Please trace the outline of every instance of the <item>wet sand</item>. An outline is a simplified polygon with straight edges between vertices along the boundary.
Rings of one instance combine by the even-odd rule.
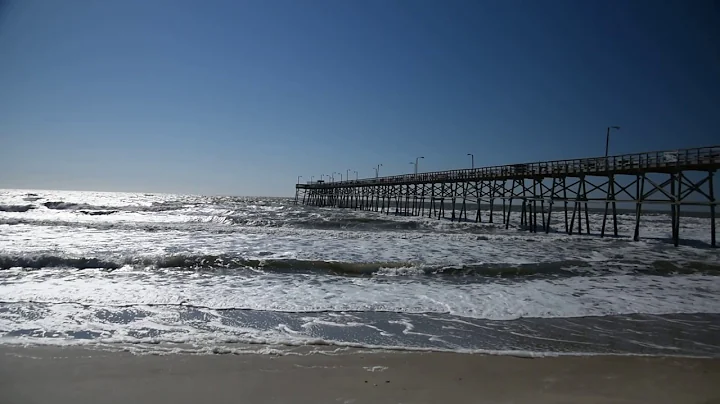
[[[333,355],[322,354],[277,356],[253,354],[233,355],[144,355],[79,348],[1,346],[0,351],[0,404],[47,403],[61,404],[150,403],[471,403],[720,403],[720,359],[703,359],[595,356],[528,359],[515,357],[435,353],[409,353],[378,351],[354,351]]]

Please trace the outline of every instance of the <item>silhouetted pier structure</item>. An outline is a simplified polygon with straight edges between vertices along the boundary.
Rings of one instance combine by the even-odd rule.
[[[532,232],[537,232],[539,227],[548,233],[560,213],[567,234],[591,232],[588,203],[604,204],[600,234],[604,238],[610,215],[613,223],[612,234],[618,236],[617,203],[633,203],[635,212],[634,241],[639,239],[643,204],[664,204],[670,207],[672,241],[677,247],[679,240],[681,208],[685,206],[703,206],[709,209],[710,220],[711,246],[716,247],[716,202],[713,185],[713,177],[720,164],[720,146],[698,148],[518,164],[402,175],[335,182],[312,182],[297,184],[295,202],[307,205],[367,210],[399,215],[423,215],[440,218],[446,217],[446,200],[450,206],[450,220],[468,220],[469,205],[474,205],[474,222],[483,222],[482,207],[490,208],[486,218],[491,224],[499,212],[506,228],[516,219],[513,215],[513,203],[520,203],[519,225]],[[560,204],[562,212],[557,212],[556,204]]]

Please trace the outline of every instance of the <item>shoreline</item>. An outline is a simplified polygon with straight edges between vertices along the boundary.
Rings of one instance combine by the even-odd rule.
[[[277,355],[251,353],[204,355],[176,353],[161,355],[141,355],[76,346],[26,346],[0,345],[0,403],[154,403],[158,402],[179,403],[211,402],[216,403],[278,403],[283,402],[306,403],[527,403],[720,403],[720,358],[690,358],[600,355],[532,358],[498,355],[349,349],[340,353],[330,347],[324,352],[308,353],[306,349],[292,349],[297,354]]]
[[[183,355],[200,356],[204,355],[233,356],[252,355],[285,356],[330,355],[355,355],[359,353],[416,354],[449,354],[527,359],[595,357],[688,359],[709,360],[720,360],[720,354],[691,354],[608,352],[573,352],[475,349],[454,349],[437,347],[385,346],[333,341],[325,343],[300,343],[236,342],[203,347],[192,344],[169,342],[130,342],[124,343],[108,342],[69,343],[45,342],[38,340],[33,341],[3,337],[0,341],[0,355],[6,349],[32,349],[36,348],[59,349],[72,349],[112,353],[127,353],[137,356],[154,356]]]

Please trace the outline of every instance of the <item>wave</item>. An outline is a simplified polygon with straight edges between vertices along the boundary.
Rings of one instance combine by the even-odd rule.
[[[47,220],[28,218],[12,217],[14,218],[0,218],[0,225],[24,225],[54,227],[60,227],[83,228],[101,230],[122,230],[152,232],[165,231],[200,231],[212,233],[232,233],[241,232],[242,228],[230,226],[209,226],[211,223],[199,221],[197,222],[127,222],[119,221],[115,222],[97,221],[84,222],[80,221],[52,220]],[[80,213],[92,216],[114,214],[120,211],[80,211]]]
[[[409,220],[400,220],[386,219],[379,217],[336,217],[300,216],[290,217],[286,216],[276,217],[253,217],[229,215],[224,217],[217,217],[216,222],[226,224],[248,227],[287,227],[303,229],[326,230],[377,231],[417,231],[448,232],[459,231],[467,233],[485,233],[496,229],[493,224],[469,222],[460,222],[454,223],[447,221],[439,221],[435,220],[427,221],[422,218],[413,218]]]
[[[187,206],[187,204],[181,203],[154,203],[148,206],[138,206],[134,205],[128,206],[113,206],[95,205],[83,203],[75,203],[59,201],[49,201],[42,204],[42,205],[49,209],[56,210],[64,210],[79,211],[82,213],[86,213],[88,211],[110,211],[143,212],[141,211],[154,212],[176,210],[182,209]]]
[[[97,269],[114,270],[122,268],[147,269],[210,270],[248,270],[267,272],[312,273],[352,276],[472,276],[510,278],[536,276],[549,276],[560,277],[601,274],[612,270],[599,270],[586,261],[570,260],[520,264],[508,263],[497,263],[462,265],[430,265],[408,262],[349,262],[314,260],[248,258],[225,255],[176,255],[152,257],[91,258],[85,257],[67,257],[51,255],[25,256],[0,255],[0,269],[5,270],[13,268],[35,269],[54,268]],[[631,271],[640,274],[667,275],[681,273],[701,273],[720,276],[720,264],[712,264],[704,262],[688,262],[681,265],[667,261],[656,261],[641,267],[636,265]]]
[[[161,269],[209,270],[220,269],[247,269],[294,272],[303,271],[315,271],[351,274],[371,274],[383,268],[397,268],[410,265],[409,263],[349,263],[329,261],[277,260],[250,259],[225,255],[177,255],[154,257],[125,257],[117,259],[88,258],[84,257],[75,258],[50,255],[26,256],[16,256],[0,255],[0,269],[20,268],[31,269],[53,268],[104,269],[113,270],[125,267]]]
[[[300,221],[295,224],[298,227],[316,229],[338,229],[361,230],[368,230],[372,231],[381,230],[415,230],[430,229],[426,224],[420,221],[399,221],[387,219],[373,218],[339,218],[328,220],[317,219],[304,221]]]
[[[98,207],[91,205],[85,204],[71,203],[59,201],[50,201],[42,204],[44,206],[49,209],[58,210],[71,210],[88,209],[105,208],[103,207]]]
[[[79,213],[80,213],[93,216],[102,215],[106,215],[113,214],[118,212],[118,210],[108,210],[106,211],[102,210],[92,211],[84,210],[80,210]]]
[[[26,211],[36,208],[32,205],[0,205],[0,211],[7,212],[28,212]]]
[[[33,218],[0,218],[0,224],[16,225],[20,224],[44,226],[58,226],[109,229],[123,228],[123,229],[155,231],[164,229],[173,230],[187,228],[215,232],[233,232],[245,227],[264,228],[290,228],[310,230],[367,231],[365,232],[381,231],[457,232],[479,234],[493,232],[497,229],[490,224],[461,223],[415,220],[402,221],[386,219],[364,218],[331,218],[327,219],[297,215],[256,216],[220,215],[204,215],[200,213],[186,212],[187,216],[196,216],[190,220],[186,217],[173,222],[132,222],[128,223],[86,222]],[[122,207],[94,206],[90,209],[81,205],[73,205],[70,209],[78,213],[88,215],[107,215],[120,212],[147,211],[136,207]]]
[[[616,354],[673,356],[686,354],[718,357],[719,349],[712,342],[719,314],[687,312],[677,314],[663,313],[656,314],[616,313],[575,317],[523,317],[496,319],[464,317],[440,312],[417,312],[378,310],[294,310],[288,311],[195,305],[184,301],[176,303],[141,303],[113,304],[65,299],[54,301],[18,300],[0,301],[3,311],[12,315],[6,316],[1,343],[76,345],[81,344],[119,344],[124,349],[131,345],[137,348],[198,349],[216,353],[226,353],[260,344],[271,345],[278,350],[300,345],[315,350],[312,346],[344,347],[462,352],[480,352],[473,349],[513,349],[530,352],[544,352],[555,355],[580,354]],[[664,337],[693,326],[698,328],[684,345]],[[200,315],[201,321],[184,321]],[[411,336],[421,334],[420,340]],[[638,330],[637,323],[644,326]]]

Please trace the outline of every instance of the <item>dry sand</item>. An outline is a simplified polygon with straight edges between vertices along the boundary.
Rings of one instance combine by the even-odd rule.
[[[511,357],[437,353],[352,352],[335,355],[324,354],[275,356],[253,354],[235,355],[143,355],[78,348],[1,346],[0,351],[0,404],[49,403],[57,404],[154,403],[505,403],[720,403],[720,360],[601,356],[530,359]]]

